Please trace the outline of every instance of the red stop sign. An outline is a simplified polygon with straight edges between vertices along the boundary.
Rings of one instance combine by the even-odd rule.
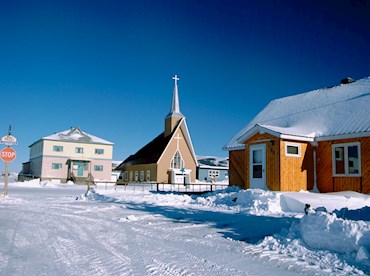
[[[5,147],[7,148],[3,148],[0,152],[0,158],[5,162],[10,162],[14,160],[16,156],[16,154],[15,150],[9,147]]]

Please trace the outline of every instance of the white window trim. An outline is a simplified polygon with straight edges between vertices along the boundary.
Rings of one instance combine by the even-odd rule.
[[[146,180],[149,181],[150,181],[150,170],[147,170],[146,173]]]
[[[292,157],[301,157],[301,144],[297,143],[289,142],[285,142],[285,156]],[[288,153],[288,146],[297,147],[298,149],[298,154],[294,154]]]
[[[352,142],[352,143],[332,144],[332,168],[333,176],[336,177],[360,177],[362,176],[361,169],[361,143],[359,142]],[[350,147],[351,146],[357,146],[358,148],[359,162],[358,167],[359,165],[359,173],[357,174],[349,174],[348,172],[349,168],[348,151],[348,147]],[[337,147],[344,147],[344,151],[343,154],[342,159],[344,159],[344,165],[345,173],[343,174],[337,174],[335,173],[336,169],[336,165],[335,167],[336,162],[335,149]]]
[[[63,163],[52,163],[52,170],[62,170],[63,165],[61,164]],[[55,168],[54,165],[58,165],[58,168]]]
[[[170,168],[172,169],[176,169],[174,170],[179,169],[177,170],[184,168],[185,168],[185,161],[182,156],[181,152],[178,150],[176,150],[170,162]],[[173,161],[175,156],[177,152],[179,153],[182,165],[182,166],[179,167],[181,168],[174,168],[173,165]]]
[[[103,165],[94,165],[94,171],[103,171],[104,169]]]
[[[143,182],[144,180],[144,172],[142,169],[140,172],[140,182]]]
[[[75,147],[75,153],[79,154],[83,154],[84,152],[84,148],[82,147]]]

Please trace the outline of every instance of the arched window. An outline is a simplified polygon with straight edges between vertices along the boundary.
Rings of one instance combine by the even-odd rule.
[[[183,167],[183,161],[180,153],[178,152],[180,151],[176,151],[176,152],[171,162],[171,168],[178,169],[184,168]]]

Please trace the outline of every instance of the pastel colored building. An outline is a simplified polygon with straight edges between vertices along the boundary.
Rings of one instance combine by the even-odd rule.
[[[175,80],[171,106],[169,114],[165,118],[164,127],[164,131],[134,154],[130,156],[117,167],[117,170],[121,170],[121,174],[118,183],[123,183],[140,182],[145,183],[149,182],[162,183],[188,183],[195,182],[196,174],[197,161],[195,153],[184,115],[180,111],[180,107],[178,93],[178,86],[177,81],[180,79],[176,76],[172,78]]]
[[[354,81],[349,78],[343,79],[340,85],[283,98],[272,101],[250,122],[236,134],[224,148],[229,151],[229,182],[234,185],[238,185],[244,188],[257,188],[280,191],[318,190],[322,192],[331,192],[349,190],[365,193],[370,193],[370,77]]]
[[[30,158],[28,162],[24,163],[22,171],[19,175],[19,180],[30,178],[39,178],[42,180],[54,180],[64,182],[70,180],[81,183],[93,180],[111,180],[113,148],[114,144],[105,140],[87,133],[78,128],[72,128],[67,130],[44,137],[30,145]]]
[[[198,165],[197,170],[197,178],[199,181],[212,182],[227,182],[228,180],[228,158],[223,157],[205,156],[197,156]]]

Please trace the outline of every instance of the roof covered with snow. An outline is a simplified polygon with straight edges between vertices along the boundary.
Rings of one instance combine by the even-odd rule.
[[[102,144],[113,145],[114,143],[108,141],[98,137],[92,135],[82,131],[80,128],[76,127],[77,128],[73,128],[57,133],[47,136],[43,137],[42,140],[50,140],[57,141],[70,142],[85,143],[98,144]]]
[[[305,140],[303,139],[312,140],[339,139],[347,136],[348,138],[356,136],[370,136],[370,76],[348,84],[342,84],[334,87],[315,90],[305,93],[278,99],[272,101],[251,121],[234,136],[227,145],[223,146],[225,150],[239,149],[244,147],[243,142],[256,132],[267,132],[279,137],[289,136],[290,139]]]
[[[224,157],[206,156],[197,156],[197,159],[199,167],[203,168],[214,167],[220,167],[226,169],[228,169],[229,164],[229,160],[228,157]]]

